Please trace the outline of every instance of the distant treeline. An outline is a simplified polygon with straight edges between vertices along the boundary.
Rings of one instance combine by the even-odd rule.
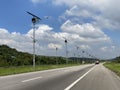
[[[7,66],[17,66],[28,65],[32,65],[33,61],[32,63],[33,58],[32,54],[27,53],[23,52],[20,52],[15,49],[8,47],[10,46],[4,45],[0,45],[0,67]],[[57,58],[53,56],[54,57],[50,56],[42,56],[36,55],[36,65],[45,64],[57,64],[55,63],[59,64],[63,64],[66,63],[66,59],[62,57],[57,57]]]
[[[16,50],[16,49],[8,47],[10,46],[4,45],[0,45],[0,67],[11,66],[17,66],[32,65],[33,63],[33,55],[29,53],[25,52],[21,52]],[[48,64],[62,64],[69,63],[67,64],[71,63],[69,64],[74,63],[95,63],[93,62],[97,59],[91,58],[83,58],[71,57],[68,59],[67,59],[63,57],[50,56],[46,56],[36,55],[35,62],[36,60],[36,65],[41,65],[42,63],[42,65],[46,64],[50,65]]]
[[[111,60],[113,61],[111,62],[120,63],[120,56],[118,57],[117,57]]]

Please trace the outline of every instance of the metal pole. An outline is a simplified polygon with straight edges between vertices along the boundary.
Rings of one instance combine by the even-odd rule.
[[[67,44],[67,40],[65,38],[65,42],[66,50],[66,64],[68,63],[68,59],[67,61],[68,55]]]
[[[36,22],[37,22],[42,19],[37,16],[27,11],[28,14],[34,17],[31,19],[31,20],[33,24],[33,67],[35,67],[35,41],[36,43],[35,34],[35,28],[36,30],[35,26]]]
[[[35,36],[35,24],[37,21],[37,19],[36,18],[32,18],[33,28],[33,66],[35,69],[35,43],[36,41]]]
[[[82,51],[83,55],[83,62],[85,59],[84,55],[85,51]]]
[[[79,63],[79,47],[77,45],[77,51],[78,55],[77,59],[77,63]]]
[[[57,56],[57,52],[58,48],[56,46],[56,64],[58,64]]]
[[[74,57],[73,61],[75,64],[76,61],[75,54],[74,52]]]
[[[35,23],[33,23],[33,67],[35,67]]]

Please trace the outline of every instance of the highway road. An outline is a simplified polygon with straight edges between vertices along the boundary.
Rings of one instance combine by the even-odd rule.
[[[1,76],[0,79],[0,90],[120,90],[120,78],[112,72],[104,67],[102,64],[95,65],[93,64],[89,64],[87,65],[83,65],[70,67],[57,69],[48,70],[35,72],[21,74],[5,76]]]

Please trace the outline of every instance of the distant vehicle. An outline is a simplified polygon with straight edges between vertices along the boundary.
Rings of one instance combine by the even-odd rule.
[[[95,61],[95,64],[99,64],[100,63],[97,59],[97,61]]]

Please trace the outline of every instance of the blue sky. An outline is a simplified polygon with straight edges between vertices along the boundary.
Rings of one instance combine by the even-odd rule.
[[[53,28],[59,29],[59,28],[62,23],[58,21],[59,14],[60,15],[61,15],[65,9],[65,7],[55,7],[50,3],[43,3],[45,2],[37,4],[32,3],[32,1],[30,0],[10,0],[12,1],[5,0],[1,0],[0,3],[1,1],[0,5],[1,7],[0,9],[1,13],[0,18],[1,22],[0,23],[0,27],[6,28],[7,29],[11,32],[15,32],[14,31],[22,33],[26,33],[31,27],[30,28],[31,20],[32,17],[25,12],[28,11],[35,14],[36,15],[43,19],[41,22],[41,23],[45,23],[50,25],[53,26],[55,27]],[[45,21],[44,16],[48,16],[52,17],[52,19],[46,20]],[[55,22],[57,23],[54,23]]]
[[[1,0],[0,3],[0,44],[6,44],[18,50],[32,53],[32,39],[31,41],[32,33],[32,25],[31,18],[33,17],[26,13],[26,11],[33,13],[43,19],[36,25],[36,38],[39,43],[40,41],[40,46],[37,42],[36,45],[36,54],[44,55],[48,55],[52,56],[55,55],[54,49],[57,47],[59,48],[59,53],[60,57],[65,55],[64,39],[63,37],[67,38],[70,41],[68,46],[69,50],[69,56],[73,56],[73,53],[76,53],[75,46],[79,46],[80,51],[79,52],[80,55],[82,50],[83,50],[89,53],[91,53],[95,56],[99,58],[113,58],[120,55],[119,50],[120,52],[120,40],[119,42],[120,34],[120,18],[119,13],[120,15],[120,10],[119,5],[117,0],[97,0],[99,1],[93,0],[71,0],[73,1],[67,0]],[[49,17],[49,19],[44,19],[45,15]]]

